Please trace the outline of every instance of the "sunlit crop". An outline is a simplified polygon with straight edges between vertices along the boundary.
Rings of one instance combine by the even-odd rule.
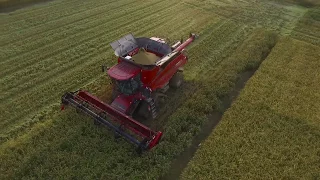
[[[320,158],[319,154],[320,140],[320,124],[319,120],[320,98],[319,90],[320,74],[318,70],[320,63],[320,48],[316,46],[299,41],[286,38],[280,41],[273,49],[254,76],[248,81],[246,86],[232,106],[224,115],[220,124],[201,146],[182,175],[182,179],[221,179],[225,178],[240,179],[266,179],[270,177],[278,179],[286,178],[293,179],[318,179],[320,170],[319,164]]]

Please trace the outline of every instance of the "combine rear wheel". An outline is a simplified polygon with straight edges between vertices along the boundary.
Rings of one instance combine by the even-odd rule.
[[[144,102],[141,102],[140,106],[137,113],[138,113],[139,116],[141,116],[146,119],[149,119],[151,115],[149,110],[148,107],[149,106],[147,102],[146,101],[142,101]]]
[[[180,87],[183,81],[183,74],[180,72],[176,72],[176,74],[171,78],[169,82],[169,86],[175,89]]]
[[[152,115],[151,108],[152,108],[151,106],[149,111],[149,108],[150,104],[146,101],[142,101],[138,108],[138,111],[137,112],[139,116],[141,116],[146,119],[152,119]],[[155,108],[158,108],[159,104],[159,97],[157,93],[155,93],[151,95],[152,97]]]

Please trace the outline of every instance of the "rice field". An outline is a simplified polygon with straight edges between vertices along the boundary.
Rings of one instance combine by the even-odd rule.
[[[280,40],[252,78],[248,82],[230,109],[225,112],[221,122],[215,130],[202,144],[182,174],[181,179],[267,179],[271,178],[282,179],[316,179],[320,177],[320,120],[320,88],[319,84],[320,80],[320,47],[300,41],[287,38]]]
[[[307,8],[293,4],[278,4],[272,1],[238,0],[206,0],[202,1],[188,0],[142,0],[121,0],[117,1],[93,0],[89,1],[71,0],[57,0],[17,10],[12,12],[0,14],[0,93],[0,179],[45,179],[49,178],[68,179],[158,179],[172,169],[171,164],[181,153],[191,145],[192,139],[198,135],[203,124],[209,121],[209,117],[212,112],[221,110],[223,99],[233,88],[241,73],[257,68],[276,43],[278,36],[289,36],[318,46],[318,7]],[[156,36],[165,38],[172,42],[187,37],[190,32],[199,33],[199,37],[188,49],[189,61],[184,70],[185,82],[179,91],[169,91],[169,97],[166,101],[167,107],[162,107],[159,118],[149,126],[164,132],[163,139],[156,148],[138,158],[131,145],[121,139],[115,140],[112,133],[107,129],[94,126],[91,119],[70,109],[60,113],[60,97],[64,92],[85,89],[107,101],[111,98],[111,88],[105,73],[101,72],[101,64],[112,66],[117,62],[109,43],[131,32],[135,36]],[[310,17],[316,17],[310,25],[309,21]],[[308,24],[310,31],[303,28]]]

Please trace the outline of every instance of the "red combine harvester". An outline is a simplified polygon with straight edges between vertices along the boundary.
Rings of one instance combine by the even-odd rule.
[[[170,47],[163,39],[154,37],[148,38],[144,37],[136,38],[130,34],[110,44],[118,58],[118,64],[108,69],[108,75],[111,79],[113,85],[112,102],[110,105],[100,100],[88,92],[81,90],[74,92],[67,92],[62,97],[62,111],[65,105],[70,105],[92,117],[95,123],[104,125],[114,130],[116,137],[123,137],[138,147],[139,152],[149,150],[158,144],[163,132],[152,130],[138,121],[133,119],[133,115],[137,115],[149,119],[153,119],[157,117],[157,112],[158,108],[157,103],[158,98],[163,95],[170,87],[177,88],[181,85],[183,78],[182,74],[183,66],[187,63],[188,59],[184,49],[195,40],[196,34],[190,34],[190,36],[185,42],[179,41]]]

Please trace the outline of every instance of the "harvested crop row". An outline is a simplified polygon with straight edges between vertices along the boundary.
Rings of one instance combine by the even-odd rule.
[[[204,178],[213,179],[227,178],[236,179],[265,179],[269,178],[310,179],[319,177],[320,169],[319,165],[320,127],[319,119],[320,99],[319,88],[320,74],[318,70],[320,63],[320,48],[310,44],[288,38],[284,38],[278,43],[253,77],[248,82],[245,88],[231,107],[224,115],[220,124],[198,150],[181,177],[185,179],[200,179]]]
[[[15,46],[22,45],[27,41],[34,40],[31,42],[42,40],[38,38],[43,38],[56,33],[62,30],[66,31],[67,30],[72,30],[72,28],[82,29],[86,29],[88,25],[94,21],[103,20],[107,20],[107,18],[101,19],[97,17],[105,16],[109,16],[109,20],[113,20],[115,17],[110,16],[117,12],[117,16],[120,17],[126,14],[120,14],[119,10],[118,8],[122,6],[129,6],[135,2],[130,2],[126,1],[122,2],[121,1],[116,3],[110,4],[106,7],[102,6],[99,6],[93,9],[86,9],[86,11],[82,13],[69,15],[65,17],[60,14],[58,19],[51,21],[48,19],[44,22],[37,26],[33,26],[27,23],[26,27],[18,31],[9,31],[9,33],[1,35],[1,46],[5,47],[9,44],[14,47]],[[135,9],[138,7],[132,7],[132,6],[125,10],[127,11],[132,8]],[[13,26],[17,28],[21,28],[21,24]],[[37,18],[31,21],[39,21]],[[41,18],[47,18],[45,15]],[[34,17],[39,18],[35,14]],[[18,42],[22,40],[24,42]]]
[[[85,13],[74,17],[70,17],[73,21],[64,25],[63,20],[57,22],[53,22],[54,27],[47,29],[48,26],[40,27],[44,32],[42,33],[37,33],[31,36],[25,36],[21,37],[22,40],[17,41],[4,46],[3,51],[5,52],[6,60],[5,62],[9,62],[13,59],[18,56],[32,55],[32,53],[36,52],[40,47],[45,46],[49,46],[57,41],[62,42],[67,39],[70,39],[75,37],[79,38],[81,34],[86,33],[93,30],[97,32],[97,29],[105,29],[101,27],[107,27],[112,26],[113,23],[118,22],[118,24],[128,21],[128,17],[130,17],[130,15],[141,16],[142,10],[146,10],[150,6],[154,5],[160,2],[154,2],[150,4],[142,4],[138,6],[126,9],[128,10],[116,11],[117,12],[107,10],[107,12],[103,11],[96,14],[95,12]],[[8,35],[8,38],[16,36],[13,35]],[[102,16],[106,18],[98,18]],[[62,25],[58,24],[62,21]],[[93,31],[89,33],[94,34]],[[160,6],[165,4],[159,4]],[[117,13],[116,16],[113,14]],[[139,8],[139,11],[136,9]]]
[[[154,18],[155,14],[153,12],[149,12],[150,4],[143,4],[141,7],[139,6],[135,8],[141,8],[138,10],[132,10],[132,14],[126,14],[125,16],[116,18],[109,22],[107,17],[107,21],[103,21],[104,17],[98,20],[104,22],[93,26],[90,26],[86,29],[79,32],[75,26],[70,33],[70,36],[66,36],[69,34],[62,33],[65,31],[58,32],[65,38],[60,38],[58,35],[58,39],[51,39],[54,41],[51,41],[50,36],[46,39],[51,43],[42,46],[43,41],[36,41],[41,44],[38,44],[28,43],[25,45],[33,47],[31,51],[23,52],[16,57],[6,58],[4,64],[2,64],[1,68],[4,71],[1,71],[1,75],[6,75],[7,73],[11,73],[20,68],[23,67],[32,65],[32,63],[36,62],[40,59],[65,51],[69,48],[74,47],[99,36],[105,35],[105,28],[109,28],[111,32],[113,32],[118,29],[120,29],[124,26],[128,26],[128,21],[139,21],[139,19],[149,18],[142,15],[148,15]],[[159,11],[164,10],[169,7],[174,5],[173,3],[169,3],[164,0],[163,4],[159,4],[159,2],[153,2],[153,4],[158,4],[154,8],[155,11]],[[21,59],[32,59],[26,62],[21,62]],[[53,46],[59,47],[60,48],[55,48],[52,52]],[[70,47],[70,41],[72,42],[73,46]],[[133,14],[134,18],[129,19]],[[42,52],[50,52],[49,54]],[[118,24],[112,27],[116,23]],[[14,63],[9,64],[13,61]],[[10,56],[10,54],[7,55]]]
[[[3,91],[9,90],[12,88],[20,89],[21,90],[34,85],[35,83],[40,82],[48,77],[52,77],[53,74],[62,74],[55,71],[60,71],[63,69],[69,69],[74,66],[82,64],[81,60],[86,60],[85,56],[91,53],[88,52],[99,48],[102,52],[109,47],[101,42],[100,43],[101,39],[106,39],[109,37],[116,36],[115,33],[119,33],[125,30],[113,31],[108,32],[110,33],[100,33],[96,38],[89,41],[84,42],[84,44],[78,44],[72,49],[67,49],[65,53],[58,54],[55,56],[50,56],[43,60],[18,71],[11,75],[3,78],[0,82],[2,85]],[[152,19],[158,25],[172,19],[170,16],[176,9],[173,7],[162,13],[167,13],[162,16],[161,19]],[[136,21],[136,25],[143,24],[153,18],[153,16],[149,16],[149,17]],[[181,14],[176,18],[182,18],[183,13],[187,10],[181,9]],[[149,23],[145,28],[151,27],[154,28],[157,26],[151,26],[153,24]],[[46,76],[39,76],[45,72]],[[93,49],[94,45],[92,44],[100,44],[95,46],[95,49]],[[30,82],[29,79],[33,79],[35,81]],[[15,94],[14,90],[9,93]],[[101,50],[100,47],[106,48]],[[126,26],[122,26],[123,30]],[[96,42],[97,39],[100,42]]]
[[[87,10],[91,10],[95,8],[106,4],[107,2],[101,0],[97,0],[93,2],[87,1],[80,1],[76,0],[77,2],[70,0],[67,1],[61,1],[61,3],[56,2],[47,6],[37,7],[37,6],[19,10],[14,12],[10,13],[12,16],[1,19],[1,23],[5,26],[1,26],[0,31],[7,32],[14,31],[21,28],[19,28],[18,24],[22,25],[19,27],[27,28],[31,25],[33,27],[42,26],[42,24],[49,21],[53,21],[57,20],[62,17],[66,17],[74,14],[83,13]],[[107,3],[110,5],[120,1],[112,1]],[[69,9],[70,5],[74,8]]]
[[[102,44],[104,46],[99,46],[91,53],[87,53],[79,59],[83,61],[80,63],[76,58],[77,64],[70,64],[70,68],[60,67],[56,70],[60,71],[64,69],[69,70],[52,74],[49,79],[45,79],[42,84],[38,84],[36,89],[29,89],[14,96],[14,101],[6,101],[2,105],[8,109],[15,109],[15,111],[20,112],[12,116],[11,111],[4,112],[1,116],[5,117],[6,121],[1,122],[3,128],[7,124],[15,128],[18,124],[16,122],[23,123],[29,118],[26,113],[28,113],[30,109],[38,109],[47,104],[47,105],[52,102],[59,103],[59,96],[66,90],[73,89],[75,84],[79,85],[80,84],[87,83],[96,77],[100,71],[99,64],[103,63],[106,57],[113,57],[111,51],[109,50],[103,54],[98,54],[108,48]],[[140,22],[136,22],[136,27],[130,29],[135,31],[139,34],[147,29],[154,29],[161,24],[164,24],[174,28],[170,31],[175,31],[174,27],[187,22],[186,13],[188,17],[192,17],[192,14],[198,12],[190,12],[187,7],[186,9],[180,11],[180,13],[174,18],[169,16],[164,19],[162,18],[166,16],[160,16],[155,19],[152,16]],[[204,27],[204,22],[208,22],[209,16],[204,16],[198,17],[198,21],[195,21],[197,29],[197,31]],[[157,34],[167,31],[169,29],[164,27],[157,28]],[[157,22],[155,23],[150,23],[142,29],[140,28],[139,23],[144,24],[149,21]],[[178,29],[179,36],[174,37],[179,39],[180,35],[185,34],[182,29]],[[129,29],[124,28],[116,33],[126,32]],[[107,62],[113,64],[114,58],[110,58]],[[31,99],[37,103],[30,104]],[[11,131],[11,128],[4,128],[8,131]],[[26,108],[24,104],[28,104],[28,108]],[[84,62],[84,60],[92,59],[89,61]],[[202,23],[202,26],[199,26],[198,23]],[[49,93],[51,97],[46,97]],[[170,13],[175,13],[175,11],[171,11]],[[30,85],[34,86],[34,82]],[[51,76],[55,76],[52,79]],[[76,65],[79,64],[79,67]]]

